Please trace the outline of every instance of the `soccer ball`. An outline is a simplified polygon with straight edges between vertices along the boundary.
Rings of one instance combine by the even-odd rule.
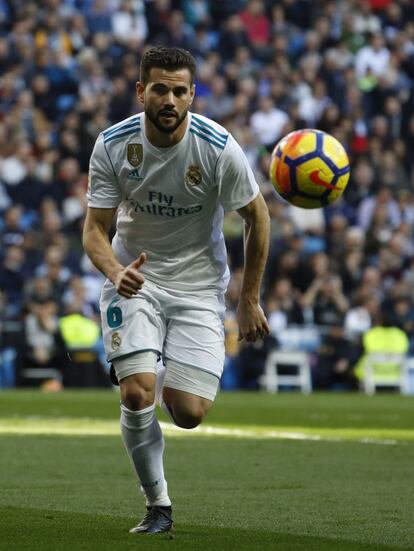
[[[350,174],[349,160],[345,150],[338,140],[331,135],[322,131],[314,129],[305,129],[289,133],[277,143],[272,153],[269,175],[274,186],[279,195],[293,205],[307,209],[319,208],[332,202],[341,196],[348,182]]]

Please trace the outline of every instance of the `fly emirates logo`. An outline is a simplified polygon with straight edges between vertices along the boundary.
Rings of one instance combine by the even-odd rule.
[[[194,205],[185,207],[174,205],[174,195],[168,195],[154,191],[148,191],[148,200],[144,203],[130,196],[126,196],[126,200],[131,206],[136,213],[144,213],[157,216],[165,216],[173,218],[180,217],[197,213],[202,210],[202,205]]]

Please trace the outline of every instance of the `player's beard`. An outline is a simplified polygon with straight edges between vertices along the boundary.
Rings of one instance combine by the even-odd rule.
[[[165,109],[158,112],[154,112],[151,108],[147,107],[144,110],[145,114],[154,126],[161,132],[166,134],[170,134],[174,132],[182,123],[185,119],[188,112],[188,107],[180,116],[176,111],[172,110],[167,110]],[[165,113],[173,113],[175,116],[175,124],[169,125],[165,125],[161,122],[160,117]]]

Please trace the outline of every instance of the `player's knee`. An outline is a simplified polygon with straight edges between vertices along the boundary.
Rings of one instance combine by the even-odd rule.
[[[205,415],[205,413],[202,407],[193,408],[189,409],[190,408],[183,407],[177,406],[179,407],[173,407],[173,416],[176,423],[179,427],[186,429],[192,429],[197,427],[202,421]]]
[[[140,352],[124,358],[116,359],[113,363],[119,382],[122,402],[126,407],[132,411],[137,411],[148,407],[154,403],[155,378],[156,370],[156,353],[151,352]]]
[[[179,391],[169,387],[164,386],[163,393],[163,399],[165,404],[168,408],[176,425],[182,428],[189,429],[195,428],[200,424],[211,407],[213,403],[211,400],[183,391]]]
[[[130,411],[137,411],[150,406],[154,403],[154,386],[151,384],[146,384],[142,381],[138,381],[131,378],[129,378],[120,381],[121,397],[122,402]]]
[[[174,419],[175,419],[177,425],[181,428],[188,429],[192,429],[197,427],[202,421],[203,417],[201,416],[186,413],[184,414],[180,413],[179,415],[174,415]]]
[[[138,411],[152,405],[153,401],[151,398],[150,394],[143,391],[127,392],[123,398],[122,402],[129,410],[134,411]]]
[[[152,405],[153,401],[151,398],[150,394],[142,390],[138,390],[140,391],[128,392],[123,396],[122,402],[125,406],[127,408],[132,411],[138,411]]]

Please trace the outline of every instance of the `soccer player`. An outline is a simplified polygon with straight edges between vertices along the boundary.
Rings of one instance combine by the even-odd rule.
[[[144,105],[144,112],[118,123],[100,134],[91,157],[88,193],[88,207],[83,236],[84,248],[96,267],[107,276],[100,302],[105,349],[120,385],[122,438],[146,499],[147,513],[139,525],[130,530],[134,533],[155,533],[169,531],[172,526],[171,504],[163,469],[164,438],[155,415],[155,400],[177,426],[189,429],[198,426],[213,404],[218,388],[224,361],[224,295],[229,277],[222,227],[224,210],[237,210],[245,221],[245,259],[244,276],[237,316],[241,340],[253,341],[269,333],[269,326],[259,302],[259,291],[268,251],[269,221],[267,208],[245,156],[231,134],[213,121],[189,111],[195,92],[194,78],[195,60],[189,52],[176,48],[154,47],[142,56],[140,79],[136,86],[138,100]],[[108,236],[116,213],[116,233],[111,244]]]

